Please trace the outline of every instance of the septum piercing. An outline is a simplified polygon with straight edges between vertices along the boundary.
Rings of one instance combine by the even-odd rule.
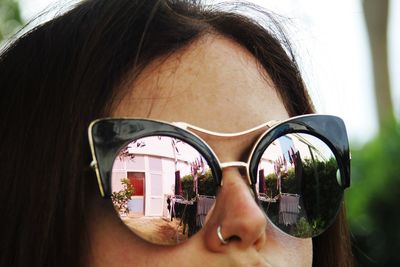
[[[223,238],[221,231],[221,226],[220,224],[217,228],[217,236],[221,243],[221,244],[225,245],[229,243],[228,241]]]

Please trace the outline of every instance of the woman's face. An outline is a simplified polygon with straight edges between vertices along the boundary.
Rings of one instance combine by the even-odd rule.
[[[147,66],[134,82],[126,88],[128,92],[116,102],[112,116],[117,117],[143,117],[172,122],[181,121],[214,131],[223,132],[239,132],[259,125],[270,120],[276,120],[288,118],[287,112],[267,74],[258,66],[255,59],[243,48],[231,40],[220,36],[208,35],[198,40],[184,49]],[[207,218],[207,222],[201,230],[187,241],[175,246],[157,246],[140,239],[122,223],[111,206],[103,201],[96,201],[91,215],[90,238],[90,249],[88,259],[89,266],[273,266],[311,266],[312,256],[312,239],[299,239],[287,236],[272,226],[255,202],[247,182],[234,166],[223,170],[223,185],[217,196],[216,203]],[[216,140],[208,142],[221,161],[239,161],[245,159],[249,150],[256,140],[254,136],[224,145],[219,144]],[[217,237],[217,225],[222,225],[222,237],[234,237],[224,246]]]

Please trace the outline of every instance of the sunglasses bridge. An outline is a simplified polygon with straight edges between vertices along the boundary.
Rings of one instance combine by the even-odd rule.
[[[221,172],[222,170],[229,168],[237,168],[241,176],[247,180],[248,184],[248,185],[252,185],[251,179],[250,179],[248,170],[249,166],[248,163],[240,161],[229,161],[231,162],[226,162],[220,163]],[[223,184],[223,178],[221,181],[221,187]]]
[[[247,130],[242,131],[233,133],[223,133],[209,130],[196,126],[190,124],[185,122],[172,122],[171,124],[183,129],[188,130],[198,135],[203,138],[208,136],[220,138],[236,138],[240,137],[243,138],[250,135],[258,136],[267,131],[273,126],[280,122],[279,120],[272,120],[267,122],[266,122]],[[249,186],[251,187],[255,186],[251,180],[249,170],[249,163],[241,161],[228,161],[226,162],[220,162],[219,166],[222,172],[225,168],[237,167],[241,176],[247,180]],[[220,185],[223,186],[223,179],[221,179]]]

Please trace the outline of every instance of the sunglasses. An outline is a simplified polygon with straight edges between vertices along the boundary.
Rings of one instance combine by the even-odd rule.
[[[350,157],[348,140],[344,122],[338,117],[326,115],[302,115],[283,121],[271,121],[247,131],[231,134],[216,133],[185,123],[170,123],[147,119],[119,118],[104,118],[92,122],[89,127],[89,139],[93,160],[91,164],[96,173],[102,197],[111,199],[121,220],[139,236],[152,243],[170,245],[185,241],[199,231],[207,221],[207,215],[212,209],[217,197],[219,188],[223,186],[222,169],[229,167],[237,167],[242,175],[248,182],[257,203],[271,223],[283,232],[293,237],[308,238],[320,235],[332,224],[341,206],[344,191],[350,184]],[[247,162],[237,161],[221,162],[206,141],[245,139],[250,137],[258,137],[249,154]]]

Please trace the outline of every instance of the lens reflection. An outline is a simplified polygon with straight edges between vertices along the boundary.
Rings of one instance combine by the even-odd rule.
[[[165,136],[150,136],[133,141],[123,148],[115,159],[112,171],[112,200],[115,208],[123,222],[133,231],[147,241],[158,244],[171,245],[182,242],[197,232],[205,222],[207,214],[215,202],[216,188],[211,171],[206,161],[194,147],[179,139]]]
[[[335,217],[341,202],[343,191],[336,178],[338,167],[336,159],[329,147],[321,140],[311,135],[302,133],[294,133],[282,136],[272,142],[266,149],[259,163],[258,178],[258,188],[261,205],[271,221],[283,231],[293,236],[305,238],[316,236],[330,226]]]

